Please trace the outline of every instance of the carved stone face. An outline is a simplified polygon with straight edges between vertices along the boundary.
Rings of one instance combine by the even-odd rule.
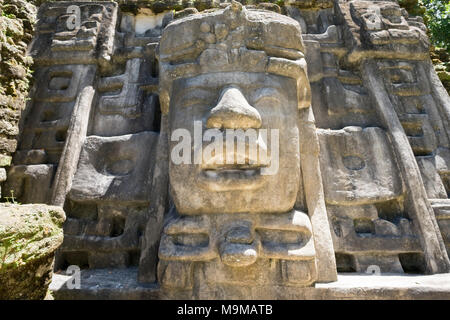
[[[172,88],[169,117],[170,137],[178,129],[186,129],[192,139],[190,151],[191,164],[175,164],[171,159],[169,167],[171,191],[178,211],[182,214],[229,213],[268,213],[285,212],[292,209],[296,198],[300,176],[299,164],[299,134],[297,120],[298,106],[296,80],[278,75],[261,73],[224,72],[198,75],[194,77],[175,80]],[[262,139],[256,139],[257,156],[250,154],[249,149],[253,140],[246,140],[245,151],[239,150],[238,143],[235,148],[226,148],[226,131],[236,133],[238,129],[253,131],[259,134],[266,129],[267,138],[265,144]],[[200,144],[201,135],[209,129],[215,129],[214,134],[223,139],[223,153],[210,153],[214,138]],[[178,153],[177,146],[181,140],[170,141],[170,153]],[[194,148],[194,138],[202,150],[202,157]],[[263,159],[260,153],[267,149],[267,158]],[[223,164],[216,160],[223,156]],[[277,154],[276,139],[279,146]]]

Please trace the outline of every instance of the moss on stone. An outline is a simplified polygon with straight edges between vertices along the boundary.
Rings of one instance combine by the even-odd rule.
[[[430,56],[435,69],[438,76],[448,93],[450,94],[450,54],[446,49],[437,47],[433,45],[430,48]],[[419,16],[423,18],[425,24],[429,23],[428,19],[426,15],[426,9],[419,0],[398,0],[399,5],[407,11],[409,15],[414,16]],[[433,39],[428,31],[428,35],[432,41]]]
[[[17,0],[0,0],[0,108],[0,132],[2,136],[9,140],[15,140],[18,134],[19,128],[18,128],[20,116],[26,104],[26,99],[30,86],[32,75],[32,66],[33,60],[26,54],[27,46],[31,41],[34,30],[33,29],[36,17],[36,8],[33,4],[33,1]],[[9,145],[6,149],[0,144],[0,167],[10,166],[11,161],[11,155],[15,150],[17,144]]]
[[[63,241],[63,231],[62,227],[65,217],[62,208],[43,205],[31,205],[1,204],[0,209],[0,284],[0,299],[44,299],[51,276],[54,252]]]

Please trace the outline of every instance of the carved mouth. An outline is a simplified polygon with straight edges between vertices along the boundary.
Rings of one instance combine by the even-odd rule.
[[[261,172],[260,167],[244,168],[246,167],[231,167],[229,168],[225,168],[211,169],[203,170],[203,174],[207,177],[213,179],[220,177],[226,177],[238,179],[252,177],[256,175],[260,175]]]
[[[247,190],[249,190],[261,187],[265,180],[263,175],[261,175],[261,169],[265,166],[244,164],[242,165],[225,165],[214,168],[209,167],[202,170],[199,179],[203,187],[209,190],[216,191]]]
[[[249,147],[247,146],[242,150],[227,150],[220,154],[215,154],[208,158],[204,157],[200,168],[199,181],[201,186],[205,189],[212,191],[250,190],[259,188],[266,182],[265,176],[261,174],[261,169],[269,166],[268,160],[260,159],[256,153],[249,152]],[[260,150],[267,147],[258,142],[258,146]],[[231,159],[230,163],[227,162]]]

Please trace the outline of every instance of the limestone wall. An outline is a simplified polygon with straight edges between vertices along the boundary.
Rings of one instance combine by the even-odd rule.
[[[64,226],[65,238],[56,263],[62,268],[71,264],[94,268],[144,266],[143,257],[150,257],[142,271],[154,274],[163,217],[169,208],[165,151],[167,119],[160,111],[158,83],[161,79],[156,53],[163,29],[171,21],[196,12],[226,5],[217,1],[199,1],[187,2],[182,1],[166,2],[48,2],[40,6],[39,22],[31,51],[35,59],[35,82],[19,146],[8,174],[5,190],[14,190],[21,203],[49,203],[65,207],[68,218]],[[448,214],[450,186],[450,108],[448,96],[439,81],[429,59],[429,41],[421,18],[411,17],[393,1],[354,1],[312,0],[270,3],[248,4],[249,8],[262,8],[284,14],[296,20],[301,27],[312,97],[310,121],[321,148],[313,155],[321,167],[324,193],[320,188],[323,213],[327,212],[339,271],[364,272],[370,265],[380,265],[382,272],[441,272],[449,270],[444,242],[448,246]],[[67,28],[70,4],[78,6],[81,28]],[[301,185],[294,209],[310,214],[306,197]],[[310,187],[310,172],[303,172],[305,190]],[[314,178],[321,189],[320,173]]]
[[[36,6],[47,1],[1,0],[0,5],[0,99],[0,119],[1,123],[0,136],[0,183],[6,179],[6,173],[4,167],[11,165],[12,155],[17,147],[20,117],[25,107],[33,73],[32,58],[25,52],[32,39],[36,15]],[[118,0],[120,11],[125,13],[142,15],[143,10],[150,10],[156,14],[173,10],[174,19],[199,11],[212,9],[222,6],[221,1],[138,1]],[[334,5],[332,0],[324,1],[272,1],[262,2],[258,1],[245,1],[248,7],[262,8],[285,14],[292,13],[293,8],[300,8],[312,12],[322,9],[331,9]],[[432,46],[431,57],[439,77],[448,92],[450,82],[448,68],[449,53],[444,50],[434,50]],[[399,1],[400,6],[404,7],[411,15],[418,15],[422,13],[415,1]],[[2,197],[11,196],[11,190],[3,190]]]
[[[26,54],[28,44],[31,43],[36,13],[36,8],[30,1],[16,0],[1,0],[0,3],[0,181],[6,180],[6,173],[4,167],[10,165],[12,153],[16,150],[17,144],[17,137],[19,133],[19,122],[20,116],[25,107],[26,103],[32,75],[31,67],[32,65],[32,58]],[[2,196],[10,196],[9,190],[2,190]]]
[[[52,276],[54,257],[54,252],[61,245],[63,238],[62,225],[65,219],[65,214],[61,208],[37,204],[20,205],[12,204],[0,204],[0,299],[43,299],[46,295]]]

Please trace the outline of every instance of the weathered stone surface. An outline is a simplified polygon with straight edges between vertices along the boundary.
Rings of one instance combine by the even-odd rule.
[[[400,196],[402,192],[401,180],[398,175],[398,170],[385,133],[381,128],[346,127],[341,130],[319,130],[319,140],[321,144],[321,165],[324,176],[325,197],[328,204],[347,204],[358,205],[392,200]]]
[[[326,267],[334,265],[330,238],[327,217],[314,219],[312,224],[307,214],[293,209],[299,195],[310,199],[311,195],[304,195],[298,184],[315,184],[307,179],[300,183],[300,149],[305,153],[312,153],[315,145],[303,143],[313,129],[313,124],[303,117],[310,107],[310,91],[306,76],[301,30],[295,20],[272,13],[244,8],[238,2],[234,2],[223,10],[185,18],[168,25],[163,32],[160,44],[160,91],[163,113],[168,113],[171,138],[177,128],[183,128],[195,138],[198,129],[214,129],[220,140],[228,130],[266,130],[271,136],[267,143],[258,143],[259,155],[247,155],[226,145],[224,154],[221,146],[211,158],[206,148],[202,146],[203,156],[198,154],[197,146],[187,151],[194,163],[177,164],[172,161],[178,145],[172,141],[169,145],[172,158],[169,167],[171,194],[175,207],[167,218],[159,249],[158,279],[165,290],[195,289],[199,285],[208,289],[223,285],[268,285],[303,286],[310,285],[319,277],[323,281],[333,281],[336,276],[335,269]],[[311,214],[325,208],[317,205],[316,201],[310,201],[302,209]],[[278,158],[265,159],[261,155],[266,149]],[[226,164],[218,164],[218,156],[227,157]],[[320,259],[316,258],[315,242],[320,246]],[[208,47],[196,46],[197,41],[207,41]],[[320,172],[318,167],[309,166],[312,172]],[[317,160],[317,152],[310,161]],[[319,223],[326,227],[321,232]],[[279,148],[272,143],[280,141]],[[274,167],[273,173],[264,173]],[[183,274],[180,280],[175,274]]]
[[[336,281],[338,272],[367,272],[376,268],[383,273],[425,273],[449,273],[447,200],[450,188],[450,100],[429,60],[427,32],[420,18],[411,17],[394,1],[291,1],[282,3],[224,2],[199,0],[191,2],[49,2],[42,5],[31,52],[36,62],[35,83],[20,133],[20,142],[4,185],[4,196],[11,192],[22,202],[41,202],[64,206],[68,218],[64,226],[65,239],[56,259],[58,270],[74,264],[84,268],[129,268],[140,281],[162,289],[149,292],[136,285],[137,294],[155,298],[185,297],[254,298],[344,297],[363,292],[365,287],[347,291],[332,287],[319,291],[323,283]],[[267,130],[267,139],[254,139],[260,153],[246,154],[253,137],[248,135],[243,149],[219,145],[215,151],[208,143],[226,137],[227,130]],[[1,110],[0,151],[16,148],[10,134],[17,134],[17,113]],[[410,284],[412,290],[388,289],[386,295],[418,296]],[[7,69],[12,75],[24,76],[24,69],[14,64]],[[188,148],[180,147],[180,136],[187,134],[191,137]],[[105,291],[108,296],[119,298],[124,291],[117,288]],[[219,164],[220,154],[233,158],[230,163]],[[22,28],[12,22],[10,33],[19,34]],[[6,152],[1,162],[9,165],[12,156]],[[69,27],[79,10],[79,26]],[[7,44],[6,53],[23,52]],[[210,128],[203,145],[195,145]],[[274,166],[275,174],[261,174]],[[382,297],[376,290],[366,296]],[[1,104],[12,102],[0,95]],[[269,151],[265,159],[260,152]]]
[[[329,300],[427,300],[450,299],[449,274],[425,275],[409,275],[387,274],[383,275],[361,274],[339,274],[337,282],[317,284],[313,287],[300,288],[296,287],[277,287],[275,292],[262,287],[241,286],[241,290],[226,290],[230,288],[221,288],[215,292],[209,291],[200,296],[192,296],[190,292],[182,291],[177,294],[177,299],[203,299],[207,300],[228,299],[237,299],[248,300],[250,296],[255,299],[281,299],[316,300],[320,299]],[[71,276],[63,274],[55,274],[50,288],[56,299],[69,300],[75,299],[104,300],[149,299],[165,299],[169,298],[156,286],[139,284],[136,280],[137,271],[135,267],[126,269],[109,269],[81,270],[81,289],[68,289],[66,284],[71,282]]]
[[[0,167],[6,167],[10,165],[11,154],[16,151],[17,143],[17,137],[19,133],[19,120],[22,112],[26,105],[26,99],[29,89],[32,74],[31,67],[33,60],[27,54],[27,45],[31,42],[36,14],[36,8],[31,2],[20,0],[4,0],[0,2]]]
[[[61,245],[63,238],[62,226],[65,219],[64,211],[58,207],[43,205],[29,205],[1,204],[0,209],[0,295],[0,299],[43,299],[46,295],[52,277],[54,256],[55,250]]]

